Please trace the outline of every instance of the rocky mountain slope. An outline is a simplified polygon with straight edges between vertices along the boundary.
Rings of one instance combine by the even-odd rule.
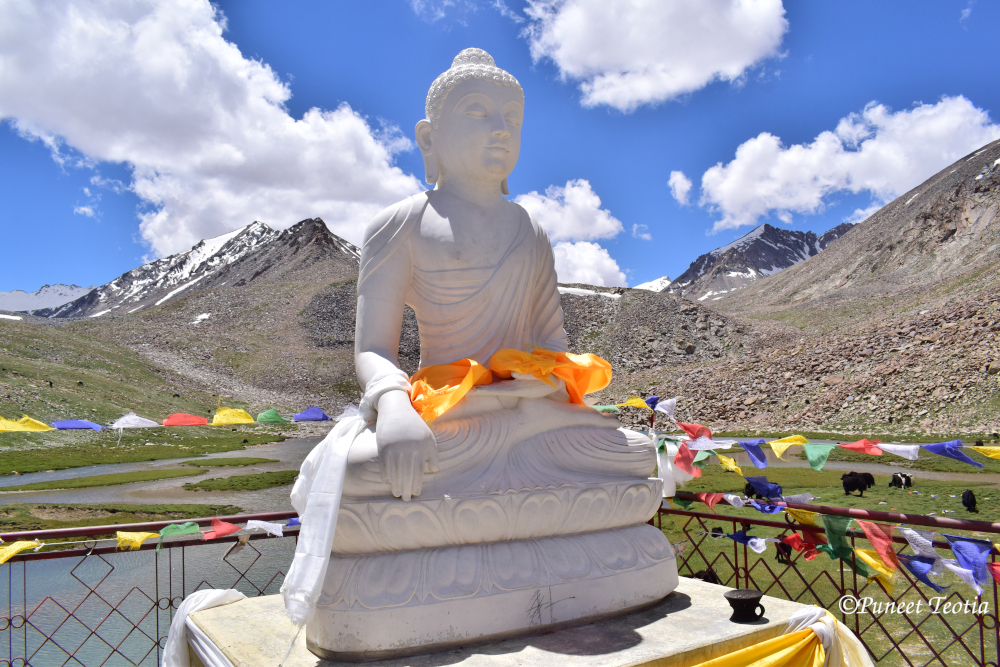
[[[679,416],[712,424],[716,429],[780,431],[797,428],[846,433],[900,434],[994,432],[1000,427],[1000,228],[1000,140],[986,146],[945,169],[890,204],[812,258],[715,301],[712,309],[758,324],[765,321],[793,325],[797,334],[731,362],[709,362],[686,368],[652,368],[617,378],[602,399],[610,401],[635,390],[683,396]]]
[[[739,239],[698,257],[682,275],[672,282],[666,290],[693,300],[704,301],[718,300],[724,295],[743,288],[764,277],[769,276],[819,254],[832,242],[851,229],[852,225],[844,223],[817,237],[816,233],[776,228],[768,224],[762,224]]]
[[[278,260],[288,252],[295,254],[294,246],[304,237],[313,238],[307,232],[315,227],[326,228],[320,219],[309,219],[279,233],[259,221],[219,237],[201,241],[190,250],[167,257],[136,268],[72,301],[58,307],[33,311],[36,316],[53,318],[100,317],[110,314],[133,313],[152,306],[158,306],[186,292],[251,282],[263,270],[269,270],[273,281],[275,271],[288,271],[288,266],[277,270]],[[328,232],[322,236],[322,243],[340,253],[346,259],[359,260],[358,248]]]
[[[902,316],[916,307],[941,306],[950,299],[974,297],[991,282],[1000,253],[1000,141],[996,141],[951,165],[886,206],[814,258],[721,299],[713,304],[720,310],[756,318],[778,319],[811,330],[845,323],[869,313],[885,313],[886,308]]]
[[[93,287],[81,287],[74,285],[54,284],[56,285],[45,285],[35,292],[25,292],[21,290],[14,290],[10,292],[0,292],[0,310],[13,311],[28,311],[55,308],[71,301],[78,299],[91,291]]]

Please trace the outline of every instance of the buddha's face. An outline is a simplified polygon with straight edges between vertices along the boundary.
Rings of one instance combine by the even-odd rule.
[[[502,180],[512,172],[519,156],[521,126],[523,118],[523,107],[521,93],[517,88],[502,86],[487,80],[470,79],[460,82],[449,92],[440,118],[434,127],[424,121],[417,128],[417,142],[424,154],[436,159],[445,177],[469,178],[478,181]]]

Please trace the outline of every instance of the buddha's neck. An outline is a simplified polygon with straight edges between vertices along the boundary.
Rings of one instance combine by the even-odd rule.
[[[464,200],[482,207],[492,207],[504,201],[500,189],[500,184],[494,181],[485,182],[458,178],[442,178],[439,182],[436,189],[441,192]]]

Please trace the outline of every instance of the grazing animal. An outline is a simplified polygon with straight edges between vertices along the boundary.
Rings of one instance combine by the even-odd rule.
[[[979,447],[983,446],[983,441],[981,440],[976,440],[975,445],[975,446]]]
[[[871,473],[860,473],[861,478],[865,481],[866,485],[866,490],[875,486],[875,482],[874,477]]]
[[[901,489],[908,488],[913,486],[912,480],[912,476],[906,473],[893,473],[892,477],[889,482],[888,486]]]
[[[778,542],[774,544],[777,552],[776,559],[779,563],[790,564],[790,559],[792,552],[792,546],[782,542]]]
[[[721,582],[716,574],[710,567],[709,569],[700,571],[694,574],[692,578],[703,580],[707,583],[717,584],[721,584]]]
[[[966,510],[972,513],[978,513],[976,506],[976,498],[973,492],[967,489],[963,492],[961,497],[962,503]]]
[[[766,500],[763,496],[756,492],[753,486],[749,483],[746,483],[744,490],[744,495],[748,498],[753,498],[757,500]]]
[[[841,479],[845,495],[851,495],[852,492],[857,491],[862,498],[863,494],[868,487],[867,481],[862,474],[853,471],[847,474],[842,475]]]

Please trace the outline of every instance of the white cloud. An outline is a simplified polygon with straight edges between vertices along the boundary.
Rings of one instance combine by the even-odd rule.
[[[965,97],[944,97],[936,104],[922,104],[894,113],[885,106],[872,102],[861,112],[844,117],[833,131],[822,132],[812,143],[784,146],[778,137],[765,132],[739,145],[734,159],[726,165],[720,163],[706,171],[702,178],[701,204],[721,214],[712,231],[756,224],[760,216],[773,215],[790,222],[792,213],[812,214],[823,210],[826,196],[841,191],[870,193],[876,203],[885,204],[970,152],[1000,137],[1000,126],[991,122],[987,112],[976,107]]]
[[[75,206],[73,212],[77,215],[83,215],[91,218],[95,217],[95,213],[92,207],[88,206]]]
[[[581,283],[599,286],[626,286],[626,277],[617,264],[610,256],[607,250],[596,243],[583,241],[579,242],[562,241],[554,245],[555,266],[559,283]]]
[[[11,2],[0,4],[0,118],[12,119],[18,131],[46,142],[57,159],[64,159],[67,146],[91,161],[125,162],[133,168],[131,188],[150,208],[141,215],[141,234],[156,256],[190,248],[199,239],[216,236],[258,219],[280,229],[307,217],[322,217],[336,234],[358,243],[365,223],[382,207],[421,189],[418,181],[393,165],[393,153],[410,145],[396,131],[376,132],[347,103],[334,110],[312,109],[296,121],[284,107],[291,91],[265,63],[245,58],[236,46],[223,38],[225,20],[207,0],[66,0],[41,3]]]
[[[611,238],[623,231],[622,223],[607,210],[601,208],[601,201],[586,179],[569,180],[564,187],[552,186],[547,188],[544,195],[534,191],[519,196],[514,200],[524,207],[545,230],[553,242],[567,240],[591,240],[601,238]]]
[[[681,171],[671,171],[670,177],[668,181],[672,196],[682,205],[687,205],[689,202],[688,196],[693,184],[691,180]]]
[[[655,104],[702,88],[715,80],[735,81],[759,61],[776,55],[788,26],[781,0],[595,0],[528,0],[526,11],[531,21],[526,31],[534,60],[549,58],[557,65],[564,79],[579,80],[585,106],[607,105],[628,112],[643,104]]]
[[[635,238],[639,238],[647,241],[652,240],[652,236],[648,231],[648,226],[644,224],[633,224],[632,229],[632,236]]]

